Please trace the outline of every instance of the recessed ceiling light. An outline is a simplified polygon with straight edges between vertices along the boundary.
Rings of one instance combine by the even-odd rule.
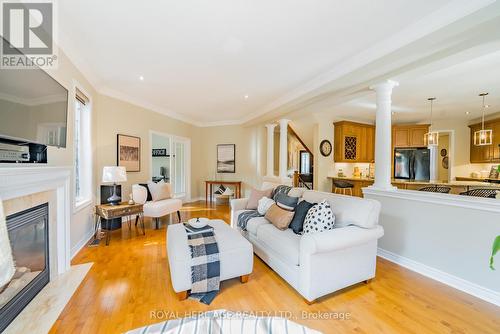
[[[139,80],[142,81],[144,81],[144,77],[141,75],[140,77],[139,75]]]
[[[465,114],[468,115],[471,113],[468,111],[466,111]]]
[[[249,95],[244,95],[244,99],[248,99],[249,97]]]

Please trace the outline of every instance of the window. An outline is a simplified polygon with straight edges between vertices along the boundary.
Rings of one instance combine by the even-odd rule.
[[[311,170],[310,169],[310,154],[306,151],[300,151],[300,174],[309,174]]]
[[[75,208],[90,203],[91,199],[91,182],[92,178],[91,147],[91,141],[90,102],[89,98],[78,89],[76,89],[75,98],[74,136],[75,170]]]

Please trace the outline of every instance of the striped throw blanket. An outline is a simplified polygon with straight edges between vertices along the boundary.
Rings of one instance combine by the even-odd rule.
[[[281,193],[288,195],[288,194],[291,189],[291,187],[286,185],[278,185],[274,190],[272,196],[273,200],[277,201],[276,200],[276,196]]]
[[[209,333],[226,334],[267,334],[271,333],[304,334],[321,334],[319,332],[293,322],[285,318],[277,317],[259,317],[242,313],[223,310],[216,310],[207,312],[194,316],[166,321],[140,328],[127,332],[127,334],[201,334]]]
[[[245,211],[241,213],[238,217],[237,225],[243,230],[246,231],[247,225],[250,220],[257,217],[261,217],[264,215],[262,215],[256,210],[248,210],[250,211]],[[292,187],[284,185],[278,185],[274,190],[271,197],[275,200],[276,195],[280,193],[288,194]]]
[[[253,218],[260,217],[264,216],[262,215],[256,210],[248,210],[250,211],[245,211],[241,213],[238,217],[238,221],[237,224],[242,230],[246,231],[248,221]]]
[[[219,290],[220,280],[220,270],[219,251],[213,228],[196,233],[192,233],[192,229],[186,228],[189,248],[191,253],[192,262],[191,263],[191,274],[192,286],[189,298],[197,300],[205,304],[209,305],[216,296]]]

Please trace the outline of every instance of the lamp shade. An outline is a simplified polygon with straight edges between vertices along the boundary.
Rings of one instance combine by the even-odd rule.
[[[429,132],[424,135],[424,142],[426,146],[438,146],[439,140],[439,132],[433,131]]]
[[[113,166],[105,166],[104,168],[103,166],[102,181],[104,183],[112,183],[123,182],[127,181],[126,171],[125,167]]]
[[[491,145],[492,143],[492,130],[490,129],[480,129],[482,130],[475,131],[474,134],[474,145],[476,146],[480,146]]]

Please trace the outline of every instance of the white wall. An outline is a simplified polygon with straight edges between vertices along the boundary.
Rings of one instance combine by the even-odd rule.
[[[229,126],[210,127],[198,129],[199,135],[193,144],[197,149],[197,162],[193,164],[193,178],[192,183],[196,185],[199,196],[204,198],[205,192],[204,181],[213,179],[222,180],[234,180],[243,182],[242,196],[248,195],[252,187],[260,187],[262,179],[266,172],[266,155],[267,131],[263,124],[249,127],[239,125]],[[216,173],[216,150],[217,144],[236,144],[236,150],[235,155],[236,161],[236,173]]]
[[[314,125],[313,136],[314,171],[314,189],[317,190],[330,192],[332,188],[331,184],[331,180],[326,177],[333,173],[333,149],[330,156],[325,157],[320,153],[319,146],[321,141],[327,139],[334,145],[334,139],[333,119],[327,116],[319,115],[314,115],[316,122]]]
[[[500,306],[500,270],[493,271],[489,269],[489,261],[493,241],[500,233],[500,203],[492,200],[462,198],[458,195],[428,194],[415,191],[398,191],[390,193],[369,190],[364,197],[378,200],[383,205],[379,223],[384,227],[385,234],[379,241],[379,248],[400,257],[405,261],[410,260],[422,265],[416,268],[429,267],[452,276],[440,275],[448,278],[448,282],[458,282],[462,285],[456,287],[468,289],[468,293],[482,293],[482,297],[496,298]],[[496,211],[489,211],[476,204],[487,201],[484,207],[491,207]],[[460,200],[472,202],[472,204],[461,204]],[[500,265],[500,259],[497,255],[497,261]],[[443,198],[448,200],[439,200]]]

